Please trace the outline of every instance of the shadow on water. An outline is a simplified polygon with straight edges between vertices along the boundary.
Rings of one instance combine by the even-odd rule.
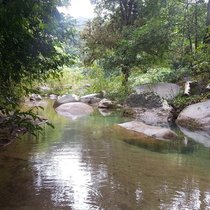
[[[125,129],[118,126],[114,126],[108,131],[110,132],[117,138],[131,145],[133,145],[146,149],[150,151],[162,153],[170,153],[187,154],[191,154],[199,151],[200,150],[205,150],[207,151],[210,150],[203,145],[185,136],[184,135],[179,129],[179,128],[174,126],[172,129],[176,132],[178,136],[177,140],[161,140],[146,136],[142,134],[139,134],[133,131],[128,131]]]

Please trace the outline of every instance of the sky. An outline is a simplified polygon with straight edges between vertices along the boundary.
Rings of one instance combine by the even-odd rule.
[[[67,14],[68,14],[76,18],[80,17],[89,18],[93,18],[93,10],[94,10],[92,5],[91,4],[89,0],[71,0],[71,5],[67,7],[65,7],[59,8],[59,11],[64,13]]]

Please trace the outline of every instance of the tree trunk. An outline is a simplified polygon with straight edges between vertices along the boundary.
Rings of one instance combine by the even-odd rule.
[[[129,93],[128,92],[128,79],[130,75],[130,72],[128,67],[124,66],[124,68],[123,66],[121,70],[124,77],[122,82],[122,86],[124,87],[125,94]]]
[[[207,8],[207,12],[206,27],[206,34],[204,38],[204,43],[209,44],[210,44],[210,0],[208,0]]]
[[[132,25],[135,19],[135,15],[136,15],[135,13],[137,5],[136,4],[134,0],[119,0],[121,16],[122,20],[122,24],[125,26],[126,25]]]
[[[197,51],[198,47],[198,27],[197,29],[198,23],[198,1],[196,1],[195,6],[195,51]]]

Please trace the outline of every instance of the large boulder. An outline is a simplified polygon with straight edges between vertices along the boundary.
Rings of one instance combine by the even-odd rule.
[[[167,100],[172,99],[180,93],[180,88],[177,84],[169,83],[160,83],[156,84],[147,84],[134,87],[134,89],[138,94],[148,92],[153,92],[158,95],[162,98],[167,99]]]
[[[189,128],[187,129],[194,130],[203,130],[210,133],[210,100],[208,100],[206,101],[190,105],[185,108],[179,115],[176,121],[176,123],[182,127]]]
[[[63,104],[75,102],[78,102],[79,101],[79,97],[77,95],[71,94],[66,94],[68,95],[64,95],[60,97],[58,97],[58,98],[54,103],[53,107],[55,108]]]
[[[63,116],[69,117],[69,118],[73,119],[77,119],[77,118],[85,116],[90,114],[94,111],[92,107],[84,103],[80,102],[71,102],[73,103],[69,103],[63,104],[59,106],[55,109],[57,113]]]
[[[153,137],[157,139],[166,140],[173,140],[177,138],[176,132],[175,134],[172,130],[171,130],[167,128],[157,127],[159,126],[153,126],[147,125],[141,122],[137,121],[130,121],[132,122],[128,122],[120,124],[118,125],[128,130],[133,131],[144,134],[144,135]]]
[[[171,122],[172,122],[173,116],[172,118],[171,108],[167,109],[165,109],[161,107],[162,108],[150,109],[135,108],[136,112],[135,117],[136,119],[145,123],[149,125],[155,125],[169,127]]]
[[[169,126],[169,122],[173,121],[172,120],[172,115],[171,110],[172,112],[172,107],[168,105],[167,101],[163,99],[158,95],[152,92],[144,92],[146,93],[137,94],[133,94],[128,97],[127,102],[126,100],[127,105],[124,110],[125,116],[128,116],[129,114],[136,119],[150,125],[158,125]]]
[[[132,94],[127,98],[126,103],[128,106],[133,107],[143,107],[151,109],[152,108],[157,108],[162,106],[162,101],[161,97],[157,95],[152,92],[144,92],[146,93]]]

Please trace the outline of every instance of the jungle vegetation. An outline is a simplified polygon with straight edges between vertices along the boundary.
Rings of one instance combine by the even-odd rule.
[[[0,108],[2,114],[20,116],[19,104],[22,96],[34,92],[36,84],[48,83],[54,86],[62,84],[54,78],[68,78],[67,84],[73,81],[78,84],[91,81],[92,85],[89,91],[98,91],[105,88],[112,98],[117,95],[123,97],[129,93],[130,87],[139,84],[163,81],[181,83],[187,79],[195,79],[201,81],[205,85],[209,83],[210,77],[210,1],[200,0],[90,0],[95,6],[95,18],[89,20],[84,28],[77,30],[74,19],[58,12],[58,6],[64,6],[69,4],[71,0],[0,0]],[[23,118],[18,118],[17,123],[21,124]],[[1,128],[5,123],[0,123]]]

